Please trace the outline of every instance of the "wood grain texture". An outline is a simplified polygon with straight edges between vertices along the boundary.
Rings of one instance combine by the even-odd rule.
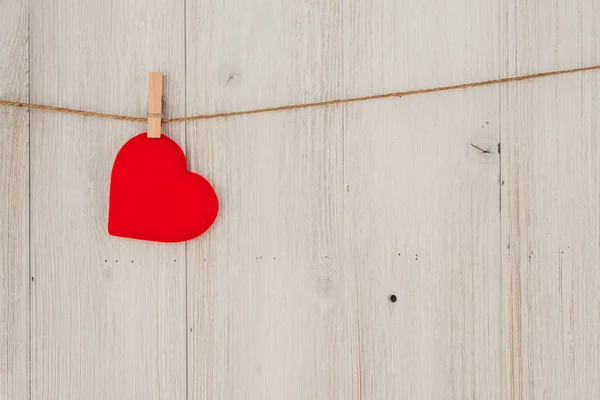
[[[32,291],[32,399],[185,399],[186,376],[185,295],[185,246],[148,243],[110,237],[107,233],[107,211],[110,171],[118,149],[130,138],[146,129],[146,125],[66,115],[33,112],[31,119],[31,179],[32,273],[35,278]],[[149,71],[162,71],[166,77],[167,112],[181,115],[184,111],[184,60],[183,1],[117,1],[31,0],[32,101],[128,115],[146,115]],[[166,129],[172,138],[183,143],[183,126]]]
[[[342,125],[340,109],[323,108],[191,123],[187,125],[187,147],[191,168],[204,175],[214,184],[221,203],[221,209],[215,225],[201,238],[188,244],[188,391],[190,399],[349,399],[353,378],[352,348],[348,346],[348,316],[354,300],[348,298],[348,272],[343,264],[342,219],[343,184],[342,175]],[[232,0],[208,2],[187,1],[187,114],[210,113],[334,98],[341,94],[342,42],[341,2],[317,1],[286,2],[278,0],[256,2]]]
[[[505,85],[502,89],[501,117],[502,129],[502,257],[504,276],[506,322],[506,385],[509,399],[599,399],[600,395],[600,273],[598,267],[600,239],[600,164],[598,160],[600,117],[600,74],[593,72],[526,83]],[[507,28],[502,50],[507,56],[502,70],[508,75],[594,64],[600,63],[600,31],[597,23],[600,19],[600,3],[596,1],[541,1],[509,0],[507,4]]]
[[[502,399],[501,299],[499,251],[499,87],[474,89],[344,106],[345,269],[351,283],[351,334],[356,370],[352,399]],[[397,2],[344,2],[344,70],[345,96],[448,85],[463,82],[497,78],[499,71],[498,44],[501,30],[498,3],[463,0],[450,2],[409,0]],[[388,300],[393,293],[398,297],[394,304]]]
[[[207,177],[214,184],[222,206],[216,224],[200,238],[185,244],[142,243],[108,236],[106,225],[110,169],[119,148],[147,125],[75,116],[0,108],[0,399],[334,399],[351,400],[446,399],[600,399],[600,238],[599,183],[600,73],[591,73],[399,99],[169,125],[164,131],[186,149],[190,169]],[[599,0],[464,0],[334,1],[232,0],[186,1],[0,0],[0,75],[0,98],[144,117],[147,110],[147,76],[151,70],[165,73],[166,117],[241,110],[447,85],[600,63]]]
[[[0,107],[0,400],[27,399],[29,395],[29,247],[29,116],[27,111]],[[10,62],[0,62],[0,98],[8,98],[20,101],[28,101],[29,86],[28,23],[28,5],[26,1],[10,0],[0,2],[0,60],[10,60]]]

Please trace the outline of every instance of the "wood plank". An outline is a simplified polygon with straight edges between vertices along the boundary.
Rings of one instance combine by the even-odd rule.
[[[346,289],[349,278],[343,265],[342,220],[343,183],[342,178],[342,129],[340,108],[295,111],[190,123],[186,127],[192,169],[204,175],[214,184],[221,203],[220,214],[214,226],[203,236],[188,244],[188,289],[189,399],[349,399],[352,379],[351,349],[347,345],[347,316],[352,302]],[[244,109],[334,98],[341,94],[341,3],[326,1],[290,2],[271,0],[257,3],[223,0],[206,3],[187,2],[187,109],[188,115]]]
[[[510,399],[600,399],[600,271],[598,267],[600,236],[600,164],[598,160],[600,119],[600,72],[591,72],[503,86],[501,94],[502,152],[502,254],[504,277],[506,321],[506,384]],[[593,65],[600,63],[600,30],[597,23],[600,19],[598,2],[558,0],[553,3],[509,0],[507,4],[507,35],[503,43],[504,51],[508,56],[503,75],[509,75]]]
[[[344,107],[345,262],[345,275],[351,282],[351,338],[356,379],[353,383],[352,399],[502,399],[501,299],[499,251],[499,87],[482,88],[349,105]],[[459,0],[448,3],[430,0],[372,2],[366,1],[344,2],[344,76],[346,96],[425,88],[495,78],[499,72],[498,46],[500,35],[498,2]],[[398,297],[394,304],[389,300],[392,293]]]
[[[185,397],[186,372],[185,299],[185,244],[157,244],[110,237],[107,232],[109,179],[112,163],[120,147],[130,138],[146,129],[148,125],[50,113],[31,112],[31,181],[32,271],[35,281],[32,291],[32,399],[180,399]],[[88,0],[31,0],[32,63],[31,100],[35,102],[117,114],[145,116],[147,109],[148,71],[162,71],[166,77],[167,114],[184,114],[184,2],[145,1],[103,2]],[[184,142],[184,126],[171,126],[165,132],[180,143]]]
[[[29,399],[29,211],[29,117],[27,111],[0,106],[0,322],[0,400]],[[0,1],[0,60],[0,98],[18,101],[28,101],[29,92],[28,17],[28,3],[18,0]]]

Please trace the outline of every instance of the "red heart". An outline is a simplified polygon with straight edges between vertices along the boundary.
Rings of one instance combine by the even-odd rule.
[[[130,139],[120,150],[114,162],[111,176],[108,227],[109,235],[159,242],[178,242],[190,240],[204,233],[215,221],[218,211],[218,198],[210,183],[203,177],[187,170],[185,156],[181,148],[172,140],[164,135],[159,138],[148,138],[145,132]]]

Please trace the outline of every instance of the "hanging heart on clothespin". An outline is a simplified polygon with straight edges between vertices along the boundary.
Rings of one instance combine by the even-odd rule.
[[[186,159],[183,151],[174,141],[162,134],[163,78],[161,73],[151,72],[149,82],[148,113],[148,131],[133,137],[120,149],[114,162],[111,176],[108,223],[108,231],[110,235],[141,240],[164,242],[179,242],[193,239],[205,232],[215,221],[218,211],[218,198],[210,183],[203,177],[187,170]]]

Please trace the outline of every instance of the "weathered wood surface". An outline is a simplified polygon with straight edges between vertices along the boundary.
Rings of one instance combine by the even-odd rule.
[[[21,110],[2,107],[0,111],[0,399],[26,399],[29,394],[29,325],[30,321],[29,308],[29,114]],[[28,102],[29,90],[28,28],[28,12],[27,3],[19,0],[0,1],[0,61],[0,98]]]
[[[0,108],[0,300],[0,399],[363,399],[600,399],[599,176],[598,148],[600,73],[592,72],[529,82],[321,108],[167,125],[164,131],[185,149],[190,169],[206,176],[215,185],[222,208],[216,223],[203,237],[185,244],[166,245],[113,238],[106,234],[109,174],[116,152],[126,140],[145,129],[145,124]],[[164,72],[167,117],[248,109],[461,83],[600,63],[599,1],[456,0],[448,2],[430,0],[254,2],[233,0],[96,2],[91,0],[3,0],[0,11],[0,97],[126,115],[145,115],[148,71]]]

